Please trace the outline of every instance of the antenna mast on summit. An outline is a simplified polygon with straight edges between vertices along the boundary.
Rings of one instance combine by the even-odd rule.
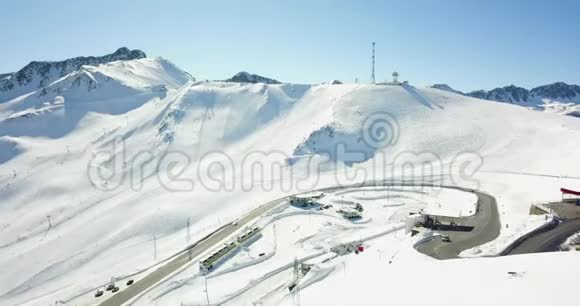
[[[372,69],[371,80],[372,84],[376,84],[375,75],[375,42],[372,42]]]

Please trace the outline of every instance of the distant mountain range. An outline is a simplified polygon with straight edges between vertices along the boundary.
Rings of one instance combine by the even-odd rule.
[[[580,117],[580,86],[576,85],[567,84],[563,82],[558,82],[550,84],[536,87],[530,90],[513,85],[503,87],[499,87],[488,91],[484,90],[479,90],[465,93],[454,89],[446,84],[436,84],[430,87],[450,92],[481,99],[501,102],[520,105],[536,109],[550,111],[578,117]]]
[[[119,61],[126,61],[147,58],[146,54],[140,50],[131,50],[123,46],[113,53],[102,56],[77,57],[60,61],[32,61],[17,72],[0,74],[0,103],[5,102],[24,95],[41,90],[41,94],[45,94],[48,88],[55,87],[57,91],[61,90],[62,84],[57,88],[52,84],[68,76],[73,76],[77,79],[87,77],[86,73],[77,73],[78,76],[70,74],[81,71],[83,66],[94,66]],[[550,84],[536,87],[529,90],[524,88],[513,85],[495,88],[491,90],[479,90],[465,93],[455,89],[446,84],[436,84],[431,87],[454,93],[481,99],[520,105],[526,107],[580,117],[580,86],[567,84],[562,81]],[[226,80],[224,82],[249,83],[282,84],[278,80],[243,71]],[[167,65],[167,69],[176,70],[169,66],[173,65],[162,61],[151,65]],[[86,80],[92,87],[94,82],[90,77]],[[338,80],[327,84],[341,84]],[[181,71],[175,75],[181,75]]]
[[[461,94],[481,99],[518,104],[536,104],[542,99],[549,99],[564,102],[580,103],[580,86],[576,85],[570,85],[563,82],[554,83],[533,88],[530,90],[513,85],[503,87],[499,87],[488,91],[484,90],[479,90],[465,93],[454,89],[446,84],[436,84],[430,87]]]

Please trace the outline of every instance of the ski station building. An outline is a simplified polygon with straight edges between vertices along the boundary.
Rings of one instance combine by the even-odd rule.
[[[560,188],[560,190],[562,194],[562,202],[569,203],[573,203],[579,206],[580,206],[580,191],[576,191],[564,188]]]

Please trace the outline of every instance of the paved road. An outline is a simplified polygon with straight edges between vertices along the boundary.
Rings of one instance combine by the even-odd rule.
[[[461,218],[461,225],[474,226],[473,230],[469,232],[444,231],[445,235],[449,236],[451,242],[444,242],[439,238],[425,242],[417,246],[416,250],[422,253],[437,259],[449,259],[458,258],[459,253],[463,251],[488,242],[493,240],[499,236],[501,226],[496,201],[492,196],[481,192],[475,191],[478,197],[477,212],[472,216]],[[461,188],[454,188],[465,191],[469,191]]]
[[[229,224],[220,229],[215,233],[206,239],[198,243],[194,244],[184,252],[150,274],[123,290],[118,292],[100,304],[102,306],[116,306],[125,303],[132,298],[136,296],[175,271],[193,259],[207,250],[213,247],[221,241],[231,235],[240,228],[252,221],[256,217],[282,203],[284,199],[279,199],[263,205],[255,209],[237,221],[237,225]]]
[[[549,230],[535,234],[528,238],[512,249],[504,254],[502,255],[511,255],[532,253],[557,251],[559,247],[567,238],[580,231],[580,217],[562,222],[555,227]]]

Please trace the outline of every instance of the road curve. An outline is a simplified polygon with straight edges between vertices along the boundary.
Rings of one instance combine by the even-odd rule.
[[[500,223],[496,200],[491,195],[478,191],[473,192],[478,196],[477,211],[473,216],[462,218],[461,225],[475,226],[473,230],[469,232],[464,232],[446,231],[445,234],[449,236],[451,242],[444,242],[439,238],[433,239],[420,244],[416,246],[416,250],[426,255],[439,259],[448,259],[459,258],[459,254],[463,251],[491,241],[499,236],[501,224]],[[467,191],[461,188],[455,188],[460,190]]]
[[[518,245],[512,247],[506,252],[502,252],[502,255],[510,255],[534,253],[558,251],[560,246],[567,238],[580,231],[580,217],[562,222],[555,226],[545,231],[539,231],[522,241],[520,241]]]

